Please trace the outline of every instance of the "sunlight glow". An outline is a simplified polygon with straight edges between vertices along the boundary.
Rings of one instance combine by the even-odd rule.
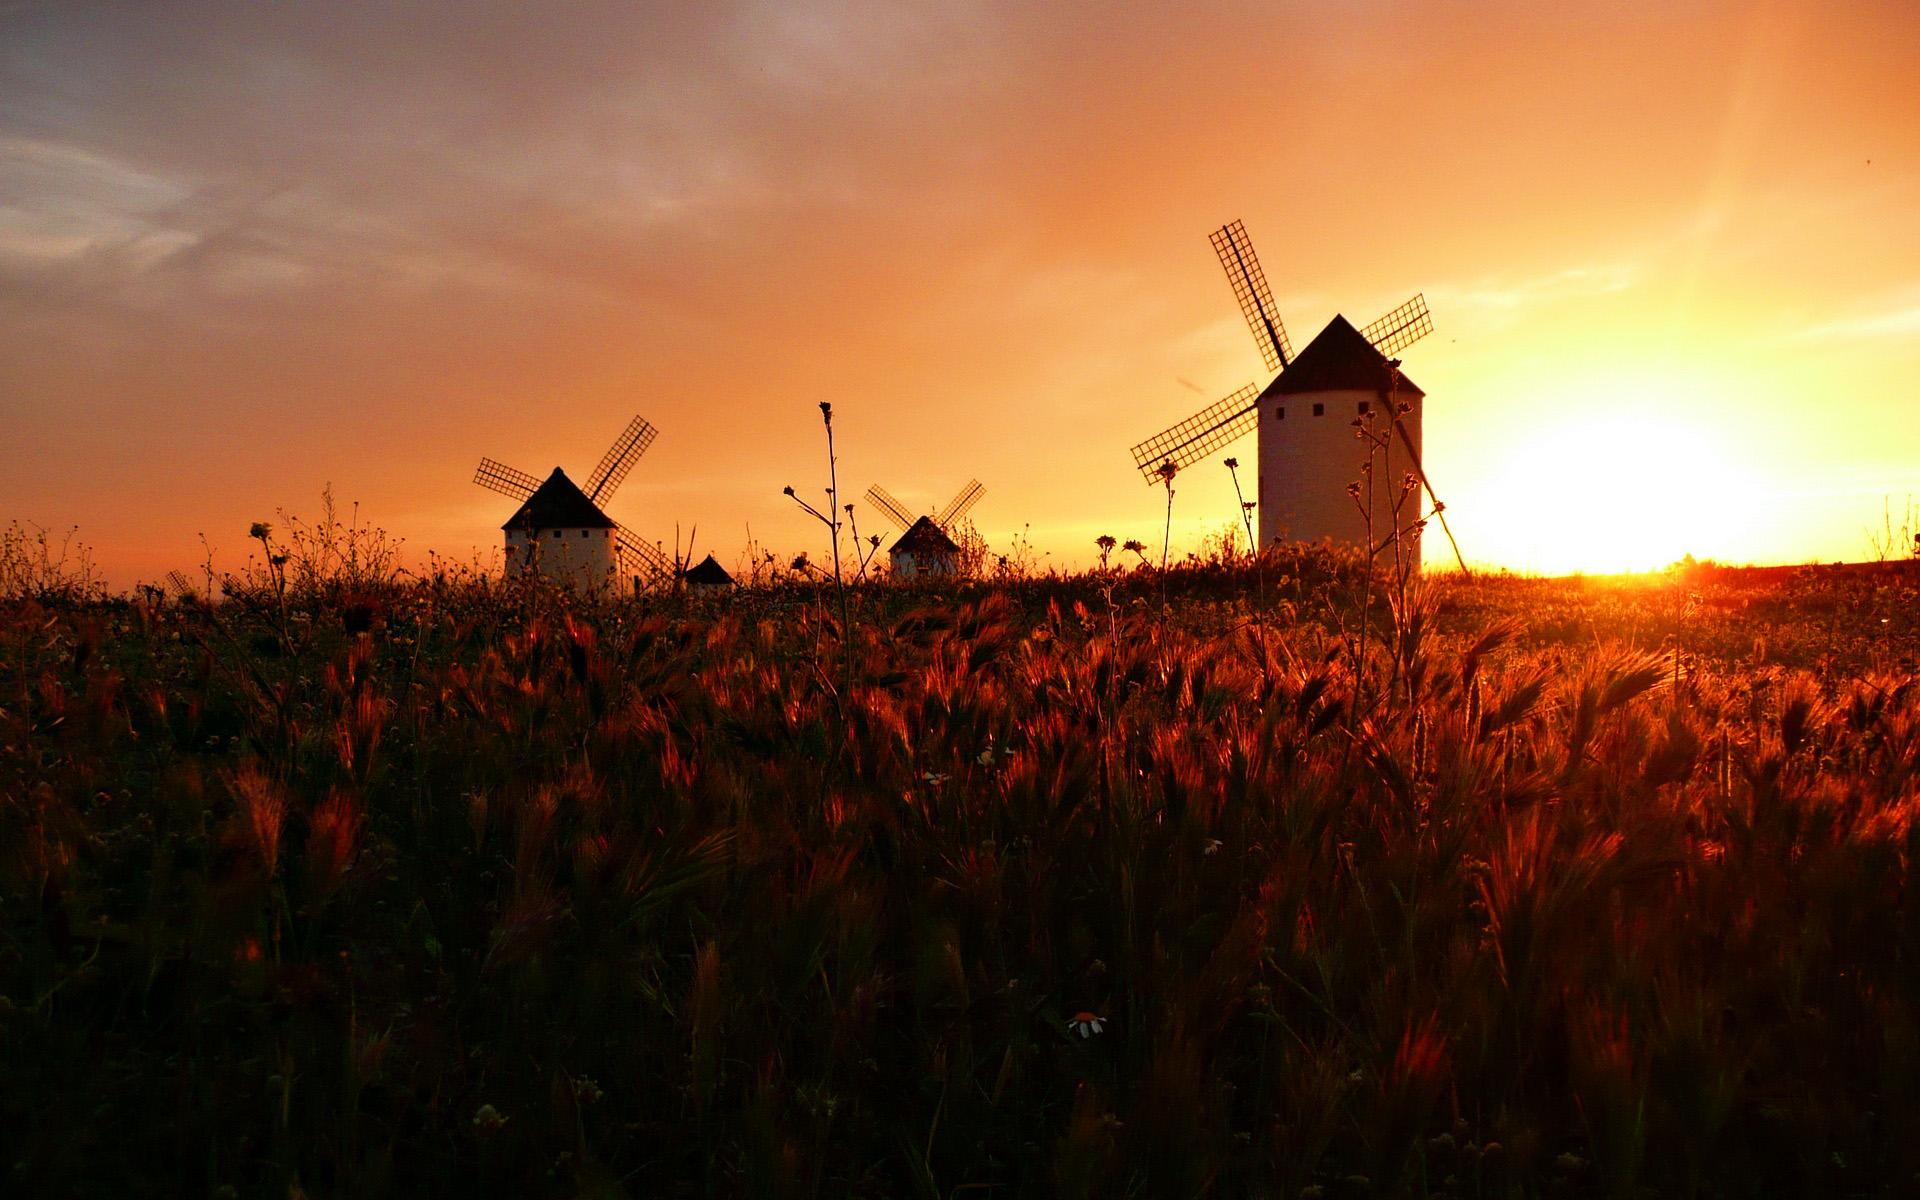
[[[1740,550],[1744,502],[1753,496],[1753,485],[1736,466],[1741,456],[1718,431],[1692,418],[1669,414],[1692,407],[1670,387],[1666,396],[1643,381],[1632,391],[1580,388],[1580,394],[1561,396],[1549,411],[1568,414],[1562,419],[1544,419],[1508,449],[1503,462],[1483,483],[1484,494],[1499,498],[1499,516],[1484,529],[1500,543],[1485,548],[1489,558],[1540,574],[1609,573],[1659,569],[1691,554],[1700,558],[1724,556]],[[1633,408],[1622,408],[1618,396],[1635,395]]]

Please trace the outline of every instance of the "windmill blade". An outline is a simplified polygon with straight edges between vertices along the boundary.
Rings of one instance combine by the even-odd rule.
[[[664,553],[626,527],[615,523],[616,550],[620,557],[622,570],[626,573],[646,577],[651,581],[671,578],[674,572],[674,564]]]
[[[1361,331],[1364,337],[1386,358],[1394,358],[1402,350],[1431,333],[1433,326],[1422,292],[1384,316]]]
[[[1216,450],[1229,444],[1254,428],[1258,420],[1258,386],[1249,384],[1182,422],[1132,447],[1135,464],[1149,484],[1161,482],[1166,464],[1177,471],[1199,461]]]
[[[540,485],[540,481],[535,477],[489,458],[482,458],[472,482],[518,500],[524,500],[532,495]]]
[[[188,580],[178,569],[168,571],[165,578],[167,582],[177,597],[183,598],[191,595],[193,590]]]
[[[1269,372],[1282,369],[1292,360],[1291,348],[1268,283],[1242,223],[1234,220],[1209,236]]]
[[[658,435],[657,430],[642,417],[635,416],[598,463],[591,475],[584,490],[596,504],[605,505]]]
[[[912,526],[917,518],[913,512],[883,489],[876,485],[870,487],[866,493],[866,499],[885,514],[896,526],[904,530]]]
[[[273,593],[265,584],[252,581],[240,576],[229,574],[221,576],[219,583],[221,594],[240,603],[262,606],[269,604],[273,597]]]
[[[935,524],[946,530],[968,512],[984,494],[984,488],[976,478],[964,486],[938,515],[934,517]]]

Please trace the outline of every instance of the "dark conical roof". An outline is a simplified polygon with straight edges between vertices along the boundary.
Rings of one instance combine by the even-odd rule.
[[[1261,397],[1347,390],[1378,392],[1388,388],[1391,377],[1387,361],[1367,339],[1341,315],[1337,315],[1264,391]],[[1421,397],[1425,393],[1402,373],[1398,379],[1397,390],[1401,396]]]
[[[504,525],[502,529],[613,528],[617,525],[570,480],[562,469],[556,467],[550,476],[520,507]]]
[[[905,531],[889,550],[890,554],[902,552],[932,555],[958,553],[958,544],[928,516],[922,516]]]
[[[723,586],[731,585],[733,580],[730,574],[709,554],[698,564],[683,572],[683,577],[687,582],[700,585]]]

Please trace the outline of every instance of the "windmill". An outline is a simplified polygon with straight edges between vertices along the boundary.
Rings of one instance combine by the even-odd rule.
[[[1398,354],[1433,331],[1432,320],[1421,293],[1361,330],[1337,314],[1296,357],[1266,278],[1242,223],[1235,220],[1209,236],[1268,371],[1278,372],[1268,385],[1244,385],[1216,403],[1131,448],[1135,465],[1149,484],[1160,484],[1252,431],[1258,429],[1260,543],[1268,546],[1283,535],[1295,539],[1363,540],[1348,487],[1355,475],[1352,424],[1380,408],[1445,531],[1444,509],[1427,478],[1420,456],[1423,391],[1398,371]],[[1395,528],[1391,479],[1373,487],[1368,505],[1374,530]],[[1413,560],[1418,565],[1418,535],[1411,539]]]
[[[655,580],[673,577],[673,565],[663,553],[605,514],[602,509],[658,435],[656,428],[639,416],[633,418],[597,464],[582,490],[557,466],[545,481],[487,457],[480,461],[473,482],[522,502],[504,525],[508,571],[533,572],[589,591],[607,587],[618,575]]]
[[[957,523],[984,496],[984,487],[976,479],[968,481],[938,513],[916,514],[877,484],[866,491],[866,499],[904,531],[887,552],[895,578],[934,574],[951,574],[955,569],[960,548],[953,535]]]

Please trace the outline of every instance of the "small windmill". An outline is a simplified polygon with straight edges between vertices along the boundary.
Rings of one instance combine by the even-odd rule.
[[[603,508],[657,436],[657,429],[636,415],[603,456],[581,489],[557,466],[545,481],[487,457],[481,460],[473,482],[523,502],[504,525],[508,570],[537,571],[549,578],[590,590],[606,587],[617,575],[662,580],[673,576],[673,563],[660,551],[605,514]]]
[[[1444,506],[1433,492],[1420,458],[1423,391],[1399,372],[1397,354],[1432,332],[1432,320],[1420,293],[1363,329],[1356,329],[1339,314],[1295,357],[1265,276],[1241,221],[1216,229],[1210,239],[1268,370],[1278,373],[1264,389],[1253,383],[1131,448],[1135,465],[1149,484],[1158,484],[1258,429],[1260,542],[1265,546],[1282,537],[1355,541],[1357,519],[1347,487],[1354,477],[1351,420],[1364,418],[1379,403],[1444,529]],[[1390,485],[1378,488],[1370,504],[1375,527],[1392,527]]]
[[[957,524],[984,494],[984,487],[976,479],[968,481],[938,513],[917,514],[878,485],[867,489],[866,499],[904,531],[887,552],[895,578],[934,574],[950,574],[955,570],[960,547],[952,534]]]

